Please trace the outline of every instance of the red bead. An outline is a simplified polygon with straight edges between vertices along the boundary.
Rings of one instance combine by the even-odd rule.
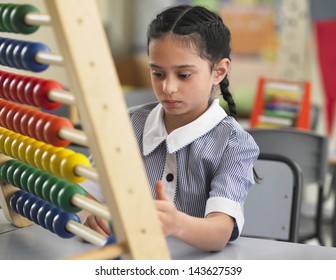
[[[49,114],[45,114],[45,116],[44,117],[39,119],[36,124],[35,128],[35,132],[36,138],[37,139],[41,141],[45,141],[44,136],[44,128],[47,122],[51,121],[51,119],[57,118],[57,116]]]
[[[14,130],[14,126],[13,121],[14,116],[16,113],[16,112],[20,111],[21,107],[20,105],[15,104],[15,106],[11,107],[10,110],[8,110],[6,117],[6,124],[8,129],[13,130]],[[16,132],[18,132],[17,130]]]
[[[38,112],[39,111],[32,109],[30,109],[22,116],[21,121],[21,128],[22,134],[27,135],[29,135],[28,128],[28,123],[30,118]]]
[[[68,128],[73,129],[73,125],[72,124],[68,119],[64,118],[54,118],[56,119],[52,119],[48,122],[46,124],[43,131],[44,131],[44,136],[45,142],[49,143],[55,146],[58,146],[63,147],[68,145],[72,142],[70,140],[62,139],[58,136],[59,132],[62,128]]]
[[[22,76],[17,75],[11,82],[9,88],[9,96],[12,101],[19,102],[20,104],[20,99],[19,101],[18,96],[17,89],[18,85],[22,78]]]
[[[24,91],[26,85],[31,79],[30,77],[24,76],[20,79],[20,80],[17,86],[17,98],[19,102],[19,103],[26,104],[27,104],[25,100]]]
[[[9,94],[9,89],[11,81],[16,77],[16,74],[11,74],[6,77],[6,78],[3,82],[2,87],[3,91],[2,95],[3,93],[3,98],[7,100],[11,100],[11,98]]]
[[[61,103],[53,101],[52,101],[48,98],[48,94],[50,90],[55,89],[63,90],[63,87],[58,82],[51,80],[42,80],[37,84],[35,86],[33,92],[32,99],[33,97],[33,102],[35,106],[43,108],[47,110],[54,110],[60,107]]]
[[[24,107],[23,108],[16,112],[16,113],[13,117],[13,125],[14,131],[19,132],[17,133],[23,134],[21,124],[21,120],[24,115],[31,110],[31,109]]]
[[[35,111],[35,113],[31,115],[30,119],[28,120],[27,127],[28,135],[33,138],[37,139],[36,132],[36,124],[38,121],[38,120],[42,119],[45,115],[44,113],[39,111]]]
[[[25,103],[30,105],[35,106],[32,96],[32,93],[35,86],[40,80],[39,78],[30,78],[30,79],[26,84],[24,88],[23,97],[23,98],[25,101]]]
[[[1,98],[5,98],[4,91],[4,83],[7,78],[8,77],[12,75],[11,73],[5,72],[0,76],[0,96]]]

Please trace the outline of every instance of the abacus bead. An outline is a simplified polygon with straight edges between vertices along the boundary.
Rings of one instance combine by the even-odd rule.
[[[28,34],[34,33],[39,27],[38,25],[30,25],[25,23],[24,18],[27,13],[38,13],[39,11],[34,6],[27,4],[20,4],[22,5],[18,5],[11,11],[9,19],[10,23],[12,27],[17,33]]]
[[[13,141],[11,145],[12,155],[12,157],[17,158],[19,158],[19,156],[18,152],[19,146],[24,140],[28,138],[27,136],[22,135],[18,134],[18,138],[17,136]]]
[[[58,200],[59,193],[62,189],[66,187],[67,183],[65,180],[60,180],[51,187],[49,195],[50,202],[55,205],[59,207],[57,198]]]
[[[54,233],[53,224],[53,222],[57,214],[58,215],[62,210],[60,209],[55,207],[51,209],[46,213],[45,220],[45,224],[47,229]]]
[[[37,106],[34,103],[33,96],[33,92],[34,88],[42,79],[35,77],[33,77],[28,80],[24,88],[24,95],[23,99],[25,100],[25,103],[33,106]]]
[[[12,41],[12,39],[5,39],[5,40],[1,42],[0,47],[0,64],[5,65],[3,66],[8,66],[6,55],[6,51],[8,44],[10,44]]]
[[[3,11],[1,17],[2,24],[5,30],[6,31],[11,33],[15,33],[14,29],[13,28],[10,23],[10,18],[9,20],[10,14],[11,12],[16,5],[14,4],[8,4],[4,10]]]
[[[27,126],[28,135],[33,138],[37,139],[36,132],[36,126],[37,122],[45,116],[45,114],[44,113],[40,111],[36,111],[31,117],[28,121]]]
[[[5,81],[7,78],[8,77],[12,75],[12,73],[7,72],[3,72],[0,77],[0,97],[4,98],[5,97],[3,93],[3,85]],[[0,50],[1,48],[2,42],[1,44],[0,42]],[[1,62],[0,60],[0,65],[1,63]],[[1,56],[0,59],[1,60]]]
[[[7,45],[7,47],[5,53],[8,66],[11,67],[16,68],[15,62],[14,59],[14,55],[13,53],[15,48],[17,44],[17,43],[13,41],[11,42]]]
[[[16,212],[18,212],[16,206],[17,201],[20,196],[25,192],[21,190],[15,192],[11,195],[9,203],[11,208]]]
[[[31,117],[35,114],[36,114],[36,110],[32,109],[30,109],[26,111],[26,112],[22,117],[20,123],[22,134],[27,135],[29,135],[28,128],[28,123]]]
[[[68,156],[74,154],[75,152],[69,149],[65,149],[63,148],[51,156],[50,161],[50,168],[53,174],[54,174],[57,176],[61,176],[60,165],[62,160]],[[1,138],[1,133],[0,136]]]
[[[39,224],[38,217],[38,212],[41,207],[46,204],[46,202],[40,199],[41,200],[36,201],[31,207],[30,214],[31,217],[33,222],[37,224]]]
[[[35,141],[30,143],[29,143],[26,148],[25,155],[26,162],[31,165],[35,165],[35,153],[38,148],[46,144],[40,141]]]
[[[42,154],[47,150],[53,147],[52,145],[48,144],[44,144],[36,149],[34,155],[34,160],[35,166],[41,169],[43,169],[42,162]]]
[[[42,226],[43,228],[47,229],[45,221],[46,215],[49,211],[50,209],[55,208],[54,206],[46,202],[45,203],[38,211],[37,216],[38,224]]]
[[[112,244],[116,244],[117,242],[116,236],[112,235],[110,237],[109,235],[106,239],[106,241],[104,245],[104,246]]]
[[[7,156],[13,157],[12,148],[11,150],[12,144],[12,143],[15,139],[19,137],[19,134],[14,133],[16,134],[11,134],[10,137],[7,137],[4,142],[4,154],[9,155]]]
[[[75,183],[79,183],[84,181],[85,179],[84,177],[76,175],[75,170],[76,166],[81,165],[90,167],[89,166],[91,165],[89,160],[85,155],[78,153],[76,153],[69,156],[68,156],[62,160],[60,165],[61,177],[65,178],[70,181]]]
[[[22,68],[35,72],[41,72],[47,69],[49,66],[48,64],[44,64],[38,63],[35,59],[37,53],[40,52],[50,52],[50,50],[46,45],[39,43],[35,43],[35,42],[27,45],[22,49],[21,56],[21,60],[24,67]]]
[[[25,100],[24,90],[26,85],[31,79],[31,78],[26,76],[22,76],[20,79],[16,88],[17,99],[19,103],[26,104],[27,104]]]
[[[1,165],[0,170],[0,175],[5,182],[8,183],[9,183],[9,181],[7,177],[7,174],[8,170],[15,161],[16,160],[9,160],[7,161],[3,164]]]
[[[13,130],[23,135],[21,125],[21,120],[24,115],[29,111],[30,111],[30,109],[25,107],[22,107],[21,109],[17,111],[13,117]]]
[[[43,134],[45,141],[46,142],[51,144],[55,146],[58,146],[63,147],[68,145],[72,142],[69,140],[60,138],[58,135],[60,130],[63,128],[68,128],[73,129],[73,125],[68,119],[59,117],[61,118],[55,118],[46,123],[44,128],[43,130]]]
[[[15,68],[22,69],[23,69],[23,67],[21,59],[21,55],[22,49],[30,42],[20,41],[22,40],[18,40],[15,42],[16,46],[14,48],[12,56],[13,58],[13,63],[15,67]]]
[[[20,163],[22,164],[18,167],[16,169],[13,174],[13,177],[14,185],[21,189],[23,189],[22,185],[21,184],[21,177],[23,172],[27,169],[27,165],[24,164],[24,163]]]
[[[32,196],[28,193],[27,192],[23,193],[17,200],[16,205],[17,212],[21,215],[24,216],[23,210],[23,206],[27,199],[31,197]]]
[[[38,196],[39,196],[36,191],[35,187],[37,179],[43,174],[43,171],[36,169],[35,169],[33,173],[28,177],[27,182],[27,188],[29,192],[34,194]]]
[[[10,130],[7,130],[3,131],[0,135],[0,151],[5,154],[5,150],[4,143],[6,139],[11,137],[15,132],[14,132]]]
[[[35,106],[40,107],[47,110],[54,110],[60,107],[62,103],[53,101],[48,98],[48,94],[52,89],[56,89],[63,90],[63,88],[58,82],[51,80],[41,80],[34,88],[32,96]]]
[[[7,128],[11,130],[14,130],[14,121],[13,119],[15,114],[19,111],[20,111],[21,107],[22,106],[17,105],[15,106],[14,106],[9,110],[7,114],[6,119]]]
[[[37,179],[34,186],[34,190],[37,196],[38,195],[39,197],[43,197],[42,190],[43,189],[42,187],[45,182],[49,179],[51,175],[45,172],[42,172],[42,173]]]
[[[46,124],[48,122],[52,119],[57,118],[57,116],[50,114],[45,114],[45,116],[44,117],[39,119],[36,124],[35,129],[36,140],[37,139],[41,141],[44,141],[44,131],[43,131]]]
[[[28,166],[25,171],[22,172],[20,180],[20,184],[22,187],[22,189],[28,191],[28,179],[31,174],[35,172],[36,169],[32,167]]]
[[[52,175],[43,183],[42,188],[42,195],[41,197],[46,200],[50,202],[51,202],[50,197],[50,193],[51,189],[54,185],[58,183],[58,181],[62,180],[62,179]],[[56,206],[58,206],[57,204]]]
[[[30,214],[32,205],[39,200],[39,198],[35,196],[31,196],[31,197],[27,199],[23,206],[23,213],[26,218],[30,220],[32,220],[32,218]]]
[[[25,153],[27,146],[31,143],[37,140],[34,139],[29,137],[28,137],[22,141],[19,145],[18,149],[18,153],[19,159],[25,162],[26,162]]]
[[[14,182],[14,178],[13,178],[14,176],[13,175],[15,171],[21,164],[19,161],[15,161],[11,164],[12,165],[8,167],[7,172],[7,176],[6,174],[7,180],[11,185],[16,186]]]
[[[80,220],[78,216],[74,214],[67,213],[63,211],[62,212],[55,216],[55,218],[53,223],[53,227],[55,234],[56,234],[62,238],[70,238],[75,236],[76,235],[66,230],[66,225],[70,220],[80,223]]]
[[[11,82],[9,88],[9,92],[10,100],[20,103],[18,98],[17,89],[18,85],[22,78],[22,76],[17,75]]]
[[[72,198],[75,194],[79,194],[83,196],[87,195],[86,191],[81,187],[78,185],[72,184],[68,184],[65,188],[61,189],[58,195],[57,201],[57,205],[64,210],[71,213],[75,213],[81,211],[79,210],[83,210],[71,203]]]
[[[52,173],[50,166],[50,160],[51,156],[61,149],[63,148],[59,147],[52,146],[51,148],[47,150],[42,153],[41,161],[42,165],[42,169],[48,172]]]
[[[12,75],[8,75],[8,76],[4,81],[2,85],[2,92],[3,90],[2,94],[4,99],[9,100],[10,100],[9,90],[10,84],[12,81],[16,76],[16,74],[10,74]]]

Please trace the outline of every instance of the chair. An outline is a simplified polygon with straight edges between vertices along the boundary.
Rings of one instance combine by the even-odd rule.
[[[283,156],[274,154],[261,154],[255,164],[255,169],[261,179],[260,183],[257,184],[251,188],[247,196],[244,206],[245,224],[242,231],[242,236],[247,236],[261,238],[265,238],[291,242],[298,242],[300,207],[301,200],[302,174],[301,170],[295,162]]]
[[[299,242],[303,243],[316,237],[321,245],[325,244],[322,232],[323,210],[323,196],[325,180],[328,166],[328,138],[311,131],[303,131],[292,128],[274,129],[250,128],[248,131],[259,145],[261,153],[269,153],[283,155],[296,162],[302,170],[303,178],[303,185],[316,185],[318,188],[317,201],[314,215],[313,228],[307,232],[305,230],[304,223],[309,222],[304,215],[301,215],[300,224]]]

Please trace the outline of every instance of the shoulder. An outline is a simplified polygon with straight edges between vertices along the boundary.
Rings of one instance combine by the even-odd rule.
[[[148,116],[151,111],[158,105],[158,102],[150,102],[152,103],[147,103],[145,104],[132,107],[128,108],[128,111],[131,118],[134,116]]]

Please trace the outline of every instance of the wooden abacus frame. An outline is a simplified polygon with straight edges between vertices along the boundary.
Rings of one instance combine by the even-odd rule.
[[[75,96],[76,104],[83,128],[88,140],[88,145],[95,161],[101,188],[113,221],[114,230],[118,241],[118,245],[113,245],[87,253],[82,256],[74,256],[74,258],[84,258],[88,259],[103,258],[114,258],[116,254],[122,253],[122,257],[130,259],[170,259],[166,243],[154,206],[147,179],[128,114],[122,91],[113,61],[110,48],[108,44],[96,5],[95,0],[44,0],[51,19],[51,25],[55,34],[69,79],[71,93]],[[11,190],[7,190],[3,194],[2,200],[7,204]]]

